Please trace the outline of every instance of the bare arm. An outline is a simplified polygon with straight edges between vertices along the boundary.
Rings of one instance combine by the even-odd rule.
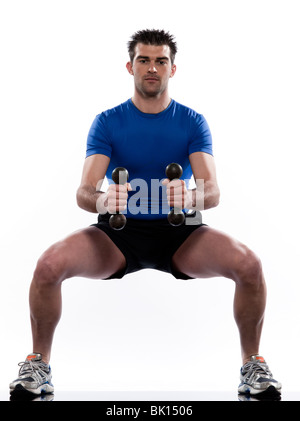
[[[81,183],[77,191],[77,202],[79,207],[90,212],[104,214],[108,212],[112,214],[126,209],[127,205],[128,193],[131,189],[129,182],[123,185],[110,184],[106,192],[100,190],[101,189],[105,176],[110,160],[107,156],[100,154],[96,154],[86,158],[83,170]]]
[[[82,176],[81,183],[77,191],[77,203],[79,207],[87,211],[95,213],[99,213],[99,205],[101,208],[101,199],[105,199],[104,195],[105,193],[100,191],[110,160],[110,158],[104,155],[99,154],[89,156],[85,159]]]
[[[216,172],[215,162],[213,156],[209,154],[202,152],[194,152],[189,157],[190,162],[196,185],[196,189],[188,191],[192,194],[192,207],[195,209],[202,210],[211,208],[215,207],[219,204],[220,192],[217,181]]]
[[[202,152],[195,152],[189,156],[191,166],[195,181],[196,188],[192,190],[187,190],[185,182],[177,179],[171,181],[167,179],[163,181],[163,184],[167,186],[167,193],[169,205],[179,209],[205,210],[217,206],[219,202],[219,198],[220,194],[217,182],[215,164],[213,156]]]

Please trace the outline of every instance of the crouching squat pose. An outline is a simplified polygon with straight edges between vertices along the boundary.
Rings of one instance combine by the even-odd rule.
[[[211,135],[207,122],[202,115],[170,98],[167,85],[176,72],[174,60],[177,49],[173,36],[161,30],[143,30],[134,34],[128,44],[130,58],[126,67],[134,82],[134,93],[132,98],[121,104],[96,116],[90,129],[87,141],[87,150],[81,182],[77,192],[77,203],[84,210],[98,214],[98,223],[74,233],[50,247],[38,260],[30,289],[30,308],[33,343],[32,352],[21,365],[17,379],[10,384],[10,392],[26,390],[36,394],[53,392],[49,361],[54,332],[61,315],[61,284],[66,278],[81,277],[99,279],[120,278],[125,275],[144,268],[152,268],[166,272],[178,279],[221,277],[231,278],[235,283],[234,314],[240,337],[242,361],[238,391],[242,393],[258,394],[267,391],[279,394],[282,386],[273,377],[263,357],[259,355],[259,345],[263,323],[266,299],[266,287],[260,260],[252,251],[235,239],[202,223],[200,212],[218,205],[219,193],[213,156]],[[126,224],[123,229],[114,230],[109,223],[110,214],[126,211]],[[167,217],[170,207],[185,211],[184,222],[178,226],[170,225]],[[165,175],[166,166],[171,163],[178,163],[182,168],[182,178],[170,180]],[[130,178],[117,184],[112,181],[112,173],[115,167],[125,167]],[[101,182],[106,176],[110,184],[106,191],[101,191]],[[193,175],[196,188],[190,190],[188,181]],[[195,213],[190,215],[189,209]]]

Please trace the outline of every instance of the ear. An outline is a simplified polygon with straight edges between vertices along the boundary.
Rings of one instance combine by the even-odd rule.
[[[173,64],[171,68],[170,78],[171,78],[175,75],[176,71],[176,69],[177,69],[175,64]]]
[[[129,62],[127,62],[126,67],[129,73],[129,74],[133,75],[134,74],[133,71],[132,64],[129,60]]]

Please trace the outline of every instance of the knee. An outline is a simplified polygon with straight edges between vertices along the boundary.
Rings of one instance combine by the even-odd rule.
[[[237,283],[253,288],[260,288],[264,281],[261,261],[257,255],[252,251],[245,246],[241,246],[241,247],[235,261],[234,274],[234,279]]]
[[[38,261],[35,269],[33,278],[34,282],[41,286],[51,286],[55,285],[59,283],[64,279],[63,274],[64,273],[62,260],[60,254],[54,245],[40,257]]]

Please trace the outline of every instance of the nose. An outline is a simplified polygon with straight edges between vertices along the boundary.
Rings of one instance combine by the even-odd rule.
[[[150,63],[149,67],[148,72],[153,73],[157,73],[157,70],[154,63]]]

